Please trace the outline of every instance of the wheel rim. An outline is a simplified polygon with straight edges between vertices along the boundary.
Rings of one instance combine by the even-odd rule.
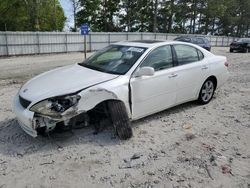
[[[212,98],[214,90],[214,85],[212,81],[210,80],[209,80],[205,82],[202,88],[201,93],[201,97],[204,102],[207,102]]]

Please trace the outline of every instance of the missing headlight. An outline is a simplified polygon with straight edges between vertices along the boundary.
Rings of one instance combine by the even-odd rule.
[[[69,108],[76,104],[79,101],[80,97],[79,95],[74,95],[76,96],[67,96],[63,98],[53,98],[48,100],[50,103],[51,101],[51,110],[53,110],[57,112],[60,112],[61,113],[65,111]]]
[[[59,118],[64,111],[65,111],[76,104],[77,104],[81,97],[78,95],[66,95],[68,96],[64,96],[56,97],[44,100],[37,103],[30,108],[30,110],[39,114],[49,116],[53,118]]]

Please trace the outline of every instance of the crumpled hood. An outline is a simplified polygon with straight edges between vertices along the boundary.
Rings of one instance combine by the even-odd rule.
[[[37,101],[45,99],[51,97],[62,95],[73,93],[80,90],[102,82],[104,82],[118,77],[118,75],[109,74],[97,71],[75,64],[76,65],[72,65],[59,68],[46,72],[35,77],[22,86],[19,93],[22,97],[30,101]]]

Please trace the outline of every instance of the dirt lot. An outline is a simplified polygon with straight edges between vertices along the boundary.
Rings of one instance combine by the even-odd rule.
[[[214,48],[213,53],[227,56],[230,65],[229,69],[231,74],[228,83],[217,91],[212,101],[208,105],[200,106],[194,103],[187,103],[132,123],[135,137],[127,141],[121,141],[113,136],[112,127],[108,127],[101,133],[93,136],[93,128],[76,129],[69,132],[52,134],[50,138],[39,137],[35,139],[30,137],[19,128],[11,108],[12,99],[22,84],[28,79],[37,74],[56,67],[81,61],[83,54],[78,53],[72,54],[17,57],[0,59],[0,188],[11,187],[118,187],[226,187],[250,188],[250,54],[235,53],[229,54],[227,48]]]

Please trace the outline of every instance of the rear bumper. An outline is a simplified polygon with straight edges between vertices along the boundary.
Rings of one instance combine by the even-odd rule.
[[[14,99],[13,106],[13,110],[17,118],[19,124],[22,129],[28,134],[33,137],[36,137],[37,135],[37,131],[33,129],[32,124],[33,126],[33,122],[34,112],[29,111],[29,110],[22,107],[19,101],[19,99],[18,94],[17,94]]]

